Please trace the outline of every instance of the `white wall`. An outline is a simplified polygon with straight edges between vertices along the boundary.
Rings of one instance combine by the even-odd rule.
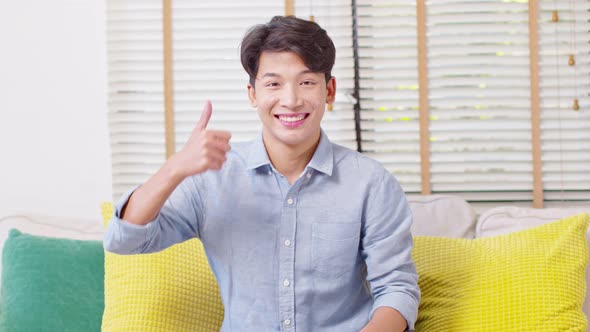
[[[99,203],[111,199],[111,168],[107,121],[107,90],[105,1],[87,0],[20,0],[1,2],[0,7],[0,216],[24,212],[62,216],[99,218]]]

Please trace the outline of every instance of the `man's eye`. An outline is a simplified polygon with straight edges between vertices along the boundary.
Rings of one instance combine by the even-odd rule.
[[[302,82],[302,85],[312,85],[316,84],[312,81],[306,81]]]
[[[268,87],[277,87],[279,84],[275,82],[269,82],[265,85]]]

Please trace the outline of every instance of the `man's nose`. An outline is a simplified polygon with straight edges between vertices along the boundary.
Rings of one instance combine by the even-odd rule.
[[[288,85],[284,87],[281,96],[281,106],[288,109],[294,109],[303,104],[303,101],[296,85]]]

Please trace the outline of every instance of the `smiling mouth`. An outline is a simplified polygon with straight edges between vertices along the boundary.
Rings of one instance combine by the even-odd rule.
[[[274,115],[275,117],[276,118],[283,122],[288,122],[293,123],[304,120],[305,119],[311,114],[308,113],[302,113],[298,114],[294,114],[292,115],[282,114]]]

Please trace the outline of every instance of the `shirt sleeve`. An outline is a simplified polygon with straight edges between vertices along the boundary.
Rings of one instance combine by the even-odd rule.
[[[144,225],[135,225],[121,218],[122,212],[133,193],[138,187],[132,189],[123,195],[115,205],[115,213],[109,223],[103,239],[103,246],[107,251],[119,254],[132,254],[157,252],[173,245],[195,237],[200,237],[199,230],[199,225],[203,217],[203,205],[198,189],[196,177],[188,177],[176,188],[167,200],[155,219]]]
[[[384,170],[384,174],[369,195],[367,203],[367,211],[362,236],[362,251],[367,267],[367,277],[374,299],[374,303],[371,313],[371,317],[376,309],[380,307],[390,307],[400,312],[407,322],[409,331],[413,330],[417,315],[420,298],[420,291],[417,283],[418,277],[411,253],[413,246],[412,236],[410,230],[412,222],[412,213],[401,186],[390,173]]]

